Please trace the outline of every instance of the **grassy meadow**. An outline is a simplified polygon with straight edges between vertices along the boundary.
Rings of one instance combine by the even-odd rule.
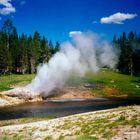
[[[95,85],[95,88],[92,89],[92,93],[96,96],[123,96],[136,97],[140,97],[140,77],[131,76],[127,75],[121,74],[117,72],[104,69],[103,69],[96,73],[87,73],[85,77],[81,78],[73,77],[68,80],[68,84],[71,85],[82,85],[86,83]],[[0,91],[3,91],[8,90],[16,86],[20,85],[20,86],[28,84],[35,76],[36,75],[31,75],[27,74],[29,75],[12,75],[0,76]]]
[[[128,75],[121,74],[117,72],[106,70],[102,70],[95,74],[88,73],[83,79],[84,82],[95,83],[96,83],[103,86],[101,88],[93,89],[93,92],[97,93],[97,95],[106,96],[110,94],[119,95],[126,95],[130,97],[140,97],[140,77],[136,77]]]
[[[21,86],[24,85],[28,84],[35,76],[36,75],[31,74],[33,75],[28,74],[24,75],[17,75],[11,74],[13,75],[0,76],[0,92],[3,91],[5,91],[11,89],[16,86],[21,85]]]

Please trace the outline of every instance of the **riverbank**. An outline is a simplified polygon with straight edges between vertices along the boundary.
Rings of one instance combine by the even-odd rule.
[[[55,90],[50,93],[50,96],[46,97],[40,96],[39,94],[35,93],[31,93],[27,91],[25,91],[23,87],[19,87],[12,90],[7,91],[3,92],[0,92],[0,107],[4,107],[17,105],[22,104],[33,102],[40,102],[44,100],[52,101],[56,101],[56,100],[60,101],[67,100],[74,100],[79,99],[83,100],[90,99],[94,99],[95,97],[92,93],[90,89],[83,86],[78,86],[74,87],[68,86],[60,90],[60,89]]]
[[[60,103],[61,102],[65,102],[86,101],[100,102],[105,103],[104,105],[106,105],[110,103],[108,102],[112,102],[110,105],[112,104],[112,108],[115,103],[119,103],[120,101],[120,105],[129,105],[138,104],[140,98],[139,97],[135,98],[137,97],[118,96],[117,95],[113,96],[111,94],[106,97],[100,97],[93,95],[92,91],[92,87],[89,88],[89,84],[88,87],[82,86],[67,86],[61,89],[53,90],[55,91],[51,92],[50,96],[46,97],[44,97],[36,93],[33,96],[33,93],[31,93],[25,90],[22,87],[7,91],[3,92],[0,93],[0,108],[8,107],[13,106],[17,107],[19,105],[26,106],[26,104],[29,105],[29,103],[34,103],[36,104],[46,102],[52,102],[52,103],[56,102]],[[105,102],[106,100],[106,104]]]
[[[38,96],[34,96],[33,98],[27,97],[29,98],[25,97],[27,95],[23,95],[23,97],[22,98],[17,96],[10,95],[6,94],[9,92],[7,91],[3,92],[0,92],[0,108],[11,106],[19,105],[22,104],[34,102],[38,102],[42,101],[42,97]]]
[[[92,112],[69,116],[46,121],[42,121],[24,124],[12,125],[0,127],[0,131],[1,139],[5,139],[9,140],[14,138],[23,139],[28,139],[43,140],[41,139],[49,140],[53,139],[60,140],[60,139],[71,140],[94,139],[98,139],[103,140],[101,139],[121,140],[125,139],[130,140],[136,140],[140,139],[140,106],[129,106],[127,107],[120,107],[118,108],[101,111]]]
[[[46,97],[50,100],[58,100],[87,99],[92,99],[97,97],[101,97],[128,98],[139,98],[140,96],[140,77],[130,76],[121,74],[117,72],[105,69],[102,69],[96,73],[97,74],[88,72],[84,77],[77,77],[73,76],[67,81],[66,85],[67,86],[60,90],[54,90],[52,95],[54,95],[55,96]],[[9,75],[5,76],[0,76],[0,107],[11,106],[28,102],[31,102],[42,101],[42,97],[36,96],[34,99],[29,98],[23,99],[24,95],[19,97],[8,96],[5,94],[7,91],[16,87],[23,87],[29,83],[31,82],[31,80],[36,76],[34,75]]]

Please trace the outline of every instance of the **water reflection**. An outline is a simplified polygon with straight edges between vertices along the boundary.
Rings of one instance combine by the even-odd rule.
[[[91,111],[106,109],[112,108],[120,106],[132,105],[136,104],[140,104],[140,100],[138,99],[122,99],[104,98],[96,98],[98,99],[89,100],[85,100],[67,101],[56,101],[54,102],[50,101],[46,101],[38,103],[33,103],[20,105],[11,107],[3,108],[0,109],[0,119],[3,120],[8,119],[12,119],[26,117],[43,117],[52,115],[57,117],[61,117],[74,114],[86,112]]]

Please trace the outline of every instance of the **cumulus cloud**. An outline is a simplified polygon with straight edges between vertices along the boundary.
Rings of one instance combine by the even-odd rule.
[[[73,36],[82,34],[82,32],[80,31],[73,31],[69,32],[69,37],[73,37]]]
[[[0,14],[5,15],[12,14],[10,13],[15,13],[16,9],[15,8],[11,3],[12,0],[0,0],[0,5],[5,6],[2,8],[0,8]]]
[[[123,24],[123,21],[130,19],[132,19],[136,17],[137,15],[138,14],[133,14],[125,13],[127,14],[123,13],[117,12],[119,13],[114,13],[116,14],[111,15],[108,17],[102,17],[100,20],[101,23],[108,24],[114,23],[115,24]]]

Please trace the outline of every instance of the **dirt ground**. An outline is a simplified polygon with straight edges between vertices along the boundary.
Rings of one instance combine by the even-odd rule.
[[[43,93],[41,97],[39,94],[36,94],[35,96],[27,91],[25,91],[23,87],[19,87],[9,91],[1,92],[0,95],[0,107],[11,106],[11,105],[15,105],[28,102],[33,102],[42,101],[42,99],[54,100],[58,100],[79,99],[90,99],[94,98],[94,97],[90,89],[83,86],[78,86],[80,87],[65,87],[62,89],[57,89],[51,92],[50,95],[51,96],[43,97],[44,95]]]
[[[61,89],[56,89],[49,93],[49,96],[45,96],[47,95],[43,93],[41,95],[38,93],[30,93],[30,92],[25,90],[24,87],[17,87],[12,90],[7,91],[3,92],[0,93],[0,107],[10,106],[13,105],[29,102],[39,102],[45,99],[50,100],[64,100],[81,99],[92,99],[98,97],[99,97],[98,93],[96,94],[97,90],[96,92],[97,89],[104,93],[105,93],[105,97],[127,97],[127,95],[121,95],[119,90],[109,87],[100,85],[84,84],[86,85],[78,86],[66,86]]]
[[[54,91],[53,91],[49,97],[47,98],[52,100],[55,99],[53,100],[68,99],[90,99],[95,98],[93,95],[91,90],[87,88],[83,87],[85,86],[82,86],[78,87],[66,87],[60,90]]]

